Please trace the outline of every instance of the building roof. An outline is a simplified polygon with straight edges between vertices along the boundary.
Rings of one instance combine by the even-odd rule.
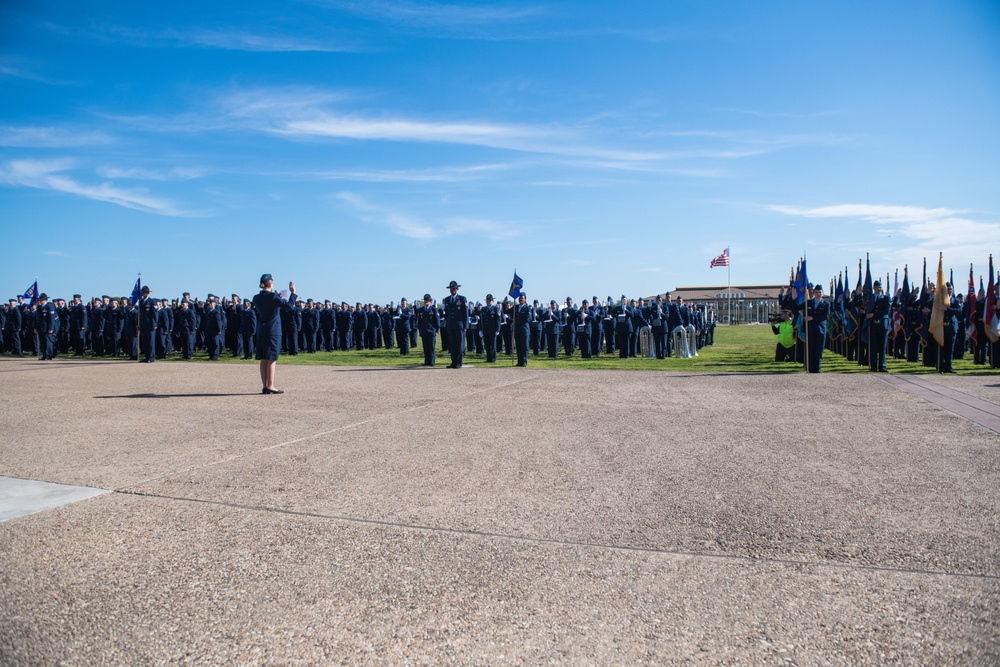
[[[778,298],[780,289],[788,287],[787,283],[783,284],[757,285],[705,286],[679,286],[670,292],[673,298],[681,297],[686,301],[724,301],[728,299],[739,300],[770,300]]]

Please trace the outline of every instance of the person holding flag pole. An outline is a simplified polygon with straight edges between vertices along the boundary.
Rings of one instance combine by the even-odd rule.
[[[514,365],[516,356],[518,366],[526,366],[527,362],[526,351],[523,365],[521,362],[522,349],[526,350],[526,338],[523,349],[518,342],[521,333],[517,322],[519,309],[522,304],[522,297],[523,280],[517,275],[515,267],[512,281],[508,293],[509,296],[517,301],[517,305],[512,309],[513,313],[513,320],[511,324],[511,328],[513,335],[516,355],[511,355],[512,368]],[[527,326],[529,322],[523,323]]]
[[[808,373],[810,369],[810,357],[809,334],[808,318],[809,296],[808,291],[810,287],[807,276],[805,257],[799,261],[799,266],[795,276],[793,287],[795,299],[795,310],[802,313],[798,315],[799,335],[803,342],[803,367]]]
[[[954,347],[954,342],[957,326],[957,317],[960,312],[952,296],[951,286],[945,282],[943,267],[943,253],[939,253],[939,264],[937,274],[937,281],[929,329],[931,334],[938,343],[937,366],[938,373],[954,373],[952,366],[952,358]]]
[[[989,342],[988,347],[990,364],[990,368],[1000,368],[1000,355],[997,350],[1000,339],[1000,332],[998,332],[997,291],[997,285],[994,279],[994,271],[992,253],[989,257],[989,277],[988,284],[985,294],[984,319],[984,333]]]

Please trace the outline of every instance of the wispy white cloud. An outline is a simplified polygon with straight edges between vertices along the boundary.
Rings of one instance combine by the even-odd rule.
[[[497,164],[485,164],[466,167],[458,167],[435,169],[394,170],[389,169],[377,170],[336,170],[313,172],[305,174],[325,179],[351,181],[380,183],[387,182],[436,182],[447,183],[471,181],[481,179],[492,173],[511,169],[513,165]]]
[[[116,179],[163,181],[180,181],[193,180],[204,176],[210,172],[204,169],[192,167],[180,167],[162,170],[157,170],[138,168],[123,168],[107,166],[97,167],[97,174],[103,178]]]
[[[428,222],[416,216],[374,203],[356,193],[342,192],[335,195],[335,199],[344,203],[357,213],[364,222],[384,227],[396,234],[410,238],[426,240],[464,234],[476,234],[492,239],[502,239],[517,236],[520,231],[505,224],[478,218],[455,216],[446,218],[436,223]]]
[[[114,140],[112,136],[102,132],[62,126],[2,126],[0,130],[0,146],[39,148],[92,146],[112,143]]]
[[[626,168],[664,158],[664,154],[643,150],[616,149],[597,146],[577,129],[547,125],[531,125],[472,120],[414,118],[385,112],[343,111],[336,108],[350,101],[350,95],[319,89],[290,87],[232,91],[217,98],[208,114],[198,114],[195,122],[207,127],[239,127],[301,141],[318,139],[460,144],[509,150],[529,153],[602,160],[605,168]]]
[[[968,216],[969,210],[912,206],[859,204],[840,204],[817,207],[802,207],[783,205],[767,206],[769,210],[793,216],[816,219],[832,219],[853,220],[868,223],[873,227],[867,247],[879,247],[883,258],[900,262],[909,261],[920,256],[933,257],[938,252],[944,253],[946,262],[953,264],[982,262],[986,249],[1000,246],[1000,224],[978,220]],[[897,240],[888,242],[894,235]]]
[[[359,2],[344,0],[321,0],[318,4],[346,11],[358,16],[418,28],[465,28],[475,26],[491,26],[501,23],[517,22],[540,15],[543,8],[529,6],[457,4],[430,2],[367,0]]]
[[[94,39],[120,41],[136,46],[147,47],[186,47],[254,52],[354,52],[362,49],[354,40],[331,34],[325,36],[304,36],[301,32],[287,33],[273,27],[246,28],[231,26],[212,28],[195,27],[184,30],[169,28],[157,31],[153,31],[121,25],[104,25],[87,31],[87,36]]]
[[[132,209],[160,215],[185,217],[195,215],[193,212],[182,210],[168,200],[152,196],[142,189],[123,189],[106,182],[94,185],[83,184],[64,174],[73,168],[73,162],[69,160],[22,160],[8,162],[0,168],[0,183],[15,187],[26,187],[61,192],[93,200],[106,202]]]
[[[186,32],[167,33],[165,37],[174,39],[178,42],[200,47],[253,52],[352,52],[360,49],[358,45],[337,39],[309,39],[298,36],[276,34],[270,35],[238,30],[210,30],[205,29]]]

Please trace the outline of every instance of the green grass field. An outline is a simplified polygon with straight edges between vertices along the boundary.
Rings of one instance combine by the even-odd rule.
[[[553,360],[544,355],[539,357],[529,356],[529,368],[595,369],[665,371],[792,373],[805,372],[799,363],[774,363],[775,337],[767,325],[717,326],[714,345],[699,350],[699,356],[691,359],[619,358],[616,354],[584,361],[578,352],[570,359],[563,356]],[[424,358],[419,345],[405,358],[396,350],[374,350],[291,355],[281,354],[278,364],[384,367],[420,366]],[[828,350],[824,354],[822,372],[840,373],[867,372],[867,367],[863,368]],[[887,363],[890,372],[924,374],[936,371],[918,364],[888,358]],[[972,364],[971,355],[967,354],[964,360],[954,360],[953,367],[960,374],[994,374],[999,371]],[[466,354],[465,364],[485,365],[485,355]],[[217,363],[257,364],[257,362],[230,358],[226,352]],[[512,357],[499,353],[496,366],[512,366]],[[447,365],[450,357],[438,350],[438,365]],[[193,361],[207,361],[207,354],[198,352]],[[182,361],[175,354],[167,359]]]

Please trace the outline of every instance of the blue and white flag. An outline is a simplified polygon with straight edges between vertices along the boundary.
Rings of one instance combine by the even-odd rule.
[[[39,293],[38,288],[38,283],[36,279],[33,284],[26,289],[22,296],[23,299],[30,299],[29,306],[34,306],[38,297]]]
[[[511,285],[509,291],[509,296],[515,299],[520,297],[523,286],[523,280],[517,275],[515,270]]]
[[[132,305],[136,305],[141,295],[141,276],[137,278],[131,294],[131,301]]]

